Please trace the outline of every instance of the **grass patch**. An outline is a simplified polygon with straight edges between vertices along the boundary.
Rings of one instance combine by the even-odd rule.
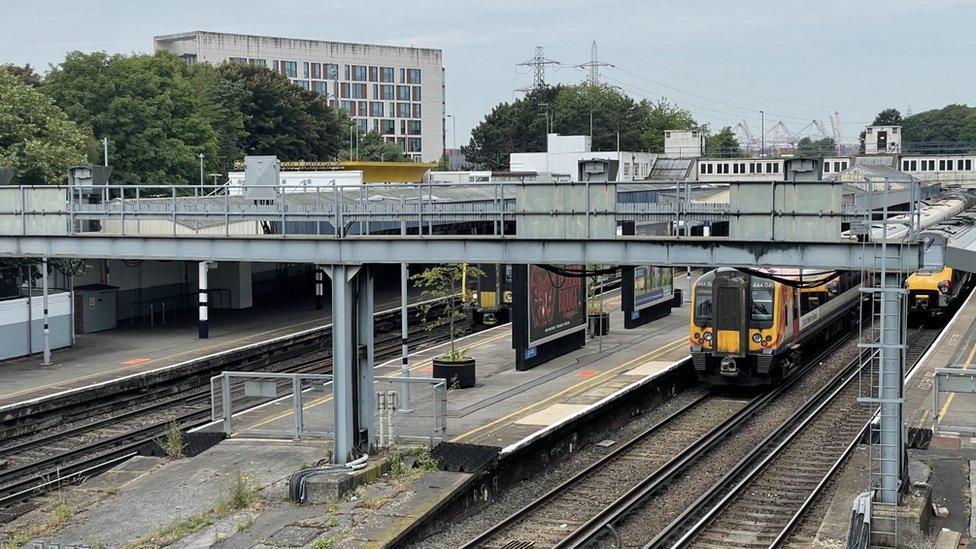
[[[327,507],[327,511],[329,515],[336,515],[339,513],[340,509],[339,504],[336,502],[330,502]]]
[[[366,498],[362,499],[357,503],[357,507],[360,507],[372,510],[378,510],[388,503],[394,497],[391,495],[387,495],[385,496],[381,496],[374,498]]]
[[[213,508],[184,519],[178,520],[162,527],[150,534],[145,535],[129,546],[135,548],[159,547],[168,545],[180,540],[193,533],[213,524],[237,511],[257,506],[260,487],[255,484],[251,474],[237,469],[235,475],[231,477],[226,485],[224,496]],[[248,528],[253,524],[254,518],[249,516],[237,523],[239,530]],[[243,523],[248,524],[242,528]]]
[[[185,445],[183,439],[183,433],[176,422],[171,422],[169,425],[165,434],[162,438],[156,441],[163,450],[168,458],[173,459],[179,459],[184,457],[183,449]]]
[[[333,549],[339,546],[339,540],[334,537],[328,537],[326,538],[320,538],[315,540],[311,545],[311,549]]]

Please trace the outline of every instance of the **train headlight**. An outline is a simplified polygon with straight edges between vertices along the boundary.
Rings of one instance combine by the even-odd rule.
[[[470,297],[472,301],[476,301],[478,298],[478,292],[476,291],[472,291],[470,295]]]
[[[512,303],[512,292],[510,291],[504,291],[503,294],[503,302],[508,303]]]
[[[704,340],[710,342],[712,341],[713,337],[712,333],[710,332],[705,332],[703,335]]]
[[[951,280],[946,279],[938,283],[938,288],[940,292],[944,294],[948,294],[951,289]]]
[[[754,333],[752,337],[752,341],[755,343],[760,343],[761,340],[762,342],[762,337],[760,333]]]

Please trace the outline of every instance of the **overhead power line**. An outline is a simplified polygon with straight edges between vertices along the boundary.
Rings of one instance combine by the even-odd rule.
[[[577,67],[587,69],[589,70],[588,84],[596,86],[600,84],[600,75],[599,68],[602,66],[613,67],[610,63],[601,62],[599,59],[597,42],[593,41],[591,45],[591,54],[589,62],[578,65]]]
[[[518,91],[529,92],[546,86],[545,79],[545,66],[550,64],[555,65],[559,65],[558,61],[545,58],[543,51],[543,46],[536,46],[534,57],[516,65],[533,67],[534,71],[533,79],[533,83],[531,87],[519,89]]]

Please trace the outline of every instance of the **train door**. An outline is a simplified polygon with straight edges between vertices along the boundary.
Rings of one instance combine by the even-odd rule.
[[[746,304],[746,297],[741,286],[722,286],[715,287],[715,309],[716,351],[721,354],[734,355],[744,355],[747,343],[746,336],[745,322],[747,317]]]

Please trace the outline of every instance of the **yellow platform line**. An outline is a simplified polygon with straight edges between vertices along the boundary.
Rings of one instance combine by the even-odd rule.
[[[683,337],[677,340],[665,344],[643,355],[608,370],[594,377],[571,386],[542,400],[528,405],[493,421],[452,438],[451,442],[455,442],[486,430],[535,408],[541,407],[555,400],[572,391],[583,391],[597,385],[619,371],[639,363],[657,358],[666,353],[675,350],[683,344],[687,344],[687,338]]]
[[[275,421],[288,417],[294,414],[293,409],[251,425],[245,429],[254,429]],[[489,338],[469,345],[468,348],[476,348],[499,339],[510,335],[510,332],[504,332]],[[307,404],[303,405],[302,409],[307,410],[319,405],[332,401],[333,396],[326,396],[312,401]],[[409,368],[411,372],[432,363],[432,359]],[[399,373],[396,375],[387,377],[399,377]]]
[[[955,393],[950,393],[940,410],[937,419],[941,421],[945,416],[954,398]],[[973,363],[974,356],[976,356],[976,344],[974,344],[962,368],[963,370],[967,370]]]

